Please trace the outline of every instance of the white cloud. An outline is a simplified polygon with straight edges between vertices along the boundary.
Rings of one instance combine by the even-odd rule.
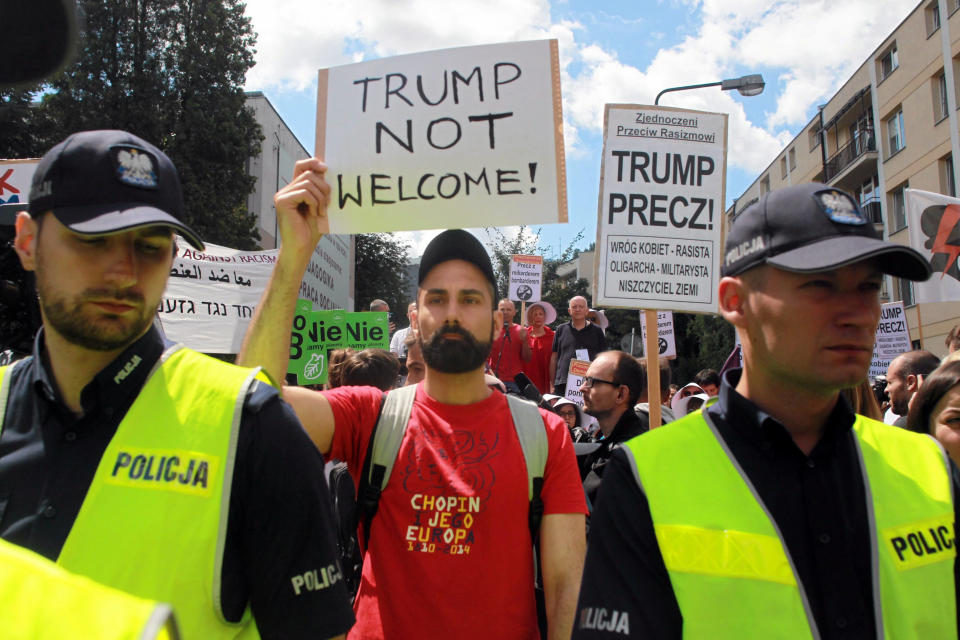
[[[334,0],[322,4],[300,0],[249,0],[247,10],[259,35],[256,67],[249,72],[248,88],[304,89],[314,85],[317,68],[352,62],[365,57],[392,55],[447,47],[549,37],[559,39],[564,103],[564,130],[567,152],[572,156],[597,152],[587,146],[585,136],[601,133],[604,103],[623,102],[652,103],[658,89],[679,84],[705,82],[761,70],[767,77],[767,92],[776,95],[776,108],[762,122],[748,119],[740,98],[710,90],[671,94],[663,101],[671,105],[729,113],[729,165],[752,172],[761,171],[810,116],[814,106],[831,95],[914,6],[916,0],[845,0],[841,4],[824,0],[737,0],[660,0],[661,9],[684,14],[676,32],[688,34],[677,43],[660,49],[644,68],[625,63],[618,54],[591,41],[588,25],[568,20],[551,21],[550,0],[410,0],[400,3],[389,0]],[[559,15],[568,8],[565,2],[554,0],[554,8]]]
[[[365,57],[377,57],[443,48],[507,41],[552,37],[548,0],[496,0],[449,2],[441,0],[411,0],[403,2],[388,0],[333,0],[320,3],[307,0],[248,0],[247,10],[258,36],[256,65],[248,75],[247,87],[254,89],[272,87],[301,90],[314,83],[319,68],[354,62]]]

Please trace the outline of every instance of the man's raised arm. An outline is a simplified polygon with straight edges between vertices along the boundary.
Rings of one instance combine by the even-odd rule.
[[[292,181],[275,194],[274,201],[282,243],[270,281],[254,313],[236,363],[246,366],[261,366],[279,385],[285,378],[289,359],[291,327],[301,281],[313,251],[321,236],[329,232],[326,207],[331,189],[323,177],[327,166],[315,157],[296,162]]]

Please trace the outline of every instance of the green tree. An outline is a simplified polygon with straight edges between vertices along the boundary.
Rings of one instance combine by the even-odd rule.
[[[28,158],[41,156],[46,149],[44,131],[51,124],[42,122],[42,115],[35,107],[33,98],[39,87],[31,89],[0,90],[0,158]]]
[[[397,326],[405,325],[406,307],[411,300],[406,300],[407,272],[409,260],[409,246],[391,233],[378,234],[359,234],[355,236],[355,308],[359,311],[367,310],[371,300],[379,298],[387,302],[394,313]]]
[[[675,313],[674,317],[678,356],[673,368],[674,380],[680,385],[692,380],[695,374],[702,369],[709,368],[719,370],[734,348],[734,328],[720,316],[712,314],[693,314]]]
[[[252,66],[255,37],[242,3],[237,0],[119,0],[114,2],[82,1],[80,7],[86,27],[82,36],[77,61],[51,83],[52,92],[44,97],[42,112],[56,125],[49,127],[46,148],[76,130],[104,128],[126,129],[158,146],[174,160],[180,174],[187,211],[186,221],[207,241],[242,249],[256,249],[255,217],[247,211],[246,202],[254,184],[246,169],[250,156],[259,153],[262,136],[251,111],[246,108],[242,86],[247,70]]]

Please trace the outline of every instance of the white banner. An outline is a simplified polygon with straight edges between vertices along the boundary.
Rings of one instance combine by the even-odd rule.
[[[558,47],[556,39],[455,48],[379,59],[319,70],[316,154],[330,165],[327,179],[331,186],[330,227],[333,233],[361,233],[406,230],[567,222],[567,214]]]
[[[543,256],[513,255],[510,263],[508,297],[513,300],[529,303],[541,300]]]
[[[337,309],[352,310],[354,302],[353,270],[354,260],[354,244],[349,236],[325,235],[320,240],[314,250],[301,283],[299,298],[310,300],[313,304],[313,311]]]
[[[39,163],[39,159],[29,159],[27,160],[6,160],[0,161],[0,205],[28,203],[31,181],[36,168]],[[17,210],[11,209],[0,214],[0,223],[7,224],[13,224]]]
[[[910,246],[918,251],[931,263],[934,273],[927,282],[914,282],[915,299],[917,303],[923,303],[960,300],[960,229],[960,199],[914,189],[905,189],[905,202]]]
[[[868,374],[871,378],[886,374],[890,361],[903,353],[911,350],[911,341],[904,308],[902,301],[883,304],[881,318],[876,331],[874,351]]]
[[[205,252],[198,252],[180,238],[165,293],[158,309],[158,315],[166,335],[172,340],[204,353],[238,353],[254,310],[269,280],[276,258],[277,250],[246,252],[207,243]]]
[[[716,312],[724,205],[727,115],[723,114],[639,105],[618,105],[606,104],[598,222],[594,306],[606,306],[711,313]]]
[[[669,311],[657,313],[658,321],[658,333],[659,353],[658,357],[665,358],[676,358],[676,348],[673,319],[673,313]],[[643,352],[646,357],[646,320],[644,312],[642,310],[640,313]]]

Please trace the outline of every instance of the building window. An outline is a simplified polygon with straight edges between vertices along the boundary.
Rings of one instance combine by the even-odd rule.
[[[760,195],[762,196],[771,191],[769,175],[765,175],[760,182]]]
[[[809,132],[809,150],[812,151],[820,145],[821,139],[820,133],[818,127],[814,126]]]
[[[791,148],[788,152],[789,163],[789,171],[793,172],[796,168],[796,156],[795,149]]]
[[[948,0],[948,12],[950,16],[960,8],[960,0]]]
[[[956,57],[952,59],[954,83],[955,101],[956,104],[960,105],[960,83],[956,82],[957,79],[960,78],[960,57]]]
[[[905,279],[897,278],[897,290],[899,295],[899,299],[903,301],[904,306],[913,306],[915,303],[913,285],[911,281]]]
[[[938,75],[933,78],[933,83],[934,121],[938,123],[942,120],[947,117],[948,113],[947,88],[945,74],[941,71]]]
[[[909,186],[905,183],[889,192],[889,199],[890,227],[892,232],[896,232],[906,227],[905,196],[905,189]]]
[[[954,169],[952,155],[948,155],[939,161],[940,176],[940,181],[941,193],[952,197],[956,197],[956,185],[954,177]]]
[[[888,157],[894,155],[905,147],[905,142],[903,118],[902,109],[898,109],[896,113],[885,121],[887,130],[888,152]]]
[[[898,66],[898,56],[896,43],[886,50],[881,56],[878,61],[878,66],[879,80],[881,81],[890,75]]]
[[[933,0],[924,8],[927,31],[927,37],[929,37],[940,28],[940,17],[938,0]]]
[[[781,179],[784,180],[787,178],[787,160],[786,156],[780,157],[780,165]]]

